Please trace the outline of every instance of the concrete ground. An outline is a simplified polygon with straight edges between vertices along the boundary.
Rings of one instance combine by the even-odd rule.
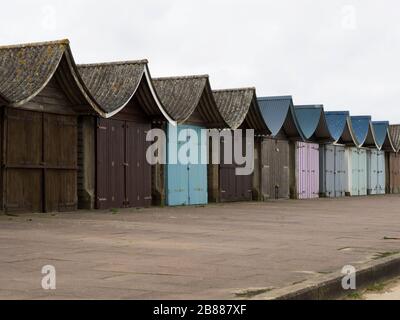
[[[263,203],[245,203],[213,205],[207,207],[159,208],[114,212],[82,212],[52,215],[45,214],[10,216],[0,215],[0,298],[7,299],[222,299],[249,298],[273,288],[283,287],[338,270],[349,264],[356,266],[365,262],[400,252],[400,196],[310,200],[306,201],[283,201]],[[41,270],[44,265],[53,265],[56,269],[57,290],[53,291],[44,291],[41,286],[42,277]]]

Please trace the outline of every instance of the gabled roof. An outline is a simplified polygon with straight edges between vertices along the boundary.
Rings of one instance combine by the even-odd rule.
[[[331,135],[335,142],[338,142],[342,137],[345,131],[347,126],[347,122],[348,118],[350,115],[348,111],[334,111],[332,112],[325,112],[325,116],[328,127],[329,130]]]
[[[196,110],[196,108],[205,121],[208,127],[217,128],[226,128],[227,126],[222,116],[218,110],[211,88],[208,75],[199,75],[195,76],[170,77],[160,78],[155,78],[153,81],[156,91],[160,98],[165,108],[172,118],[179,123],[185,123]]]
[[[374,132],[374,136],[376,144],[378,150],[393,151],[395,151],[391,137],[389,133],[389,122],[387,121],[373,121],[372,123],[372,127]]]
[[[400,125],[390,125],[389,127],[389,131],[393,145],[394,148],[396,152],[399,152],[400,150]]]
[[[372,127],[371,120],[371,116],[351,116],[350,119],[352,130],[354,134],[354,139],[356,146],[360,147],[365,146],[376,147],[376,145]]]
[[[56,77],[61,86],[74,106],[82,112],[93,112],[92,108],[98,112],[102,112],[100,107],[85,86],[79,74],[72,55],[68,39],[58,41],[35,43],[0,47],[0,91],[7,101],[9,106],[14,107],[19,107],[28,102],[41,92],[53,77]]]
[[[242,126],[243,123],[247,123],[248,127],[262,133],[270,133],[268,128],[262,118],[257,101],[256,92],[256,88],[242,88],[238,89],[213,90],[213,94],[218,108],[225,121],[231,129],[235,130]]]
[[[143,95],[144,98],[141,104],[148,116],[164,116],[167,120],[172,121],[172,119],[164,109],[156,93],[149,73],[147,60],[132,61],[105,63],[90,64],[78,65],[78,69],[81,75],[83,80],[96,100],[106,112],[106,117],[111,117],[121,111],[131,100],[136,95]]]
[[[295,106],[295,119],[302,133],[303,140],[309,140],[323,142],[321,141],[330,142],[334,140],[331,135],[328,126],[325,116],[324,110],[322,105],[303,105],[301,106]]]
[[[271,136],[275,137],[279,135],[282,131],[288,138],[298,138],[301,134],[297,124],[294,119],[294,113],[293,100],[291,96],[275,96],[271,97],[262,97],[258,98],[258,104],[265,123],[271,132]]]

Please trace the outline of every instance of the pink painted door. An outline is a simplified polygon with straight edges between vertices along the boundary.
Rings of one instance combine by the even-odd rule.
[[[298,199],[313,199],[319,197],[319,144],[314,144],[301,142],[297,142],[296,148],[297,152],[296,160],[297,164],[297,185]]]
[[[308,193],[307,183],[308,172],[308,168],[307,164],[308,160],[308,155],[307,144],[303,142],[297,142],[296,148],[297,152],[296,163],[297,161],[297,185],[298,199],[307,199]]]

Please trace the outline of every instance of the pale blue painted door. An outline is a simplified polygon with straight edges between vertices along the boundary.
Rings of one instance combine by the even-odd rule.
[[[207,141],[202,131],[202,127],[187,125],[179,125],[176,127],[168,124],[168,136],[167,159],[168,163],[166,166],[166,201],[168,206],[197,205],[208,204],[208,197],[207,164],[201,162],[202,158],[207,159]],[[188,150],[198,151],[194,154],[196,159],[195,163],[188,162],[183,159],[179,159],[179,152],[183,146]],[[194,134],[197,138],[192,138]],[[186,155],[191,155],[189,151]]]

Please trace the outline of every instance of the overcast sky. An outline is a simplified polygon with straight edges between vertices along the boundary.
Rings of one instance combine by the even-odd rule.
[[[165,76],[195,74],[209,74],[212,86],[216,88],[256,86],[258,96],[273,95],[293,95],[295,104],[324,104],[327,110],[350,110],[353,115],[371,114],[374,120],[389,120],[393,123],[400,123],[400,86],[399,81],[400,59],[400,2],[395,0],[331,0],[327,1],[315,0],[196,0],[115,0],[111,1],[79,0],[48,1],[36,0],[14,0],[1,3],[0,34],[0,44],[9,44],[69,38],[75,58],[78,63],[101,62],[119,60],[149,59],[152,76]]]

